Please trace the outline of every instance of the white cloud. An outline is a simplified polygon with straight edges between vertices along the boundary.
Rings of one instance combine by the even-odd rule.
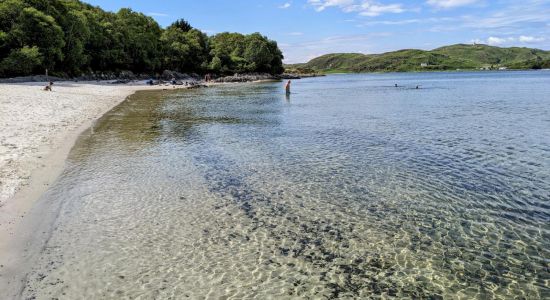
[[[326,8],[333,7],[339,7],[343,9],[350,6],[354,4],[354,0],[308,0],[308,3],[314,6],[317,12],[318,11],[319,12],[325,10]]]
[[[428,0],[426,3],[429,5],[439,8],[446,9],[463,6],[472,4],[478,2],[478,0]]]
[[[421,23],[424,21],[420,19],[404,19],[406,20],[386,21],[376,21],[366,22],[358,25],[358,27],[372,26],[379,25],[404,25]]]
[[[499,29],[506,28],[508,29],[513,28],[518,29],[523,31],[528,28],[535,29],[542,29],[546,23],[550,22],[550,7],[548,4],[548,0],[521,0],[523,1],[512,2],[513,4],[505,7],[493,12],[487,16],[479,15],[465,19],[466,23],[469,23],[470,27],[482,28]]]
[[[374,26],[379,25],[392,25],[399,26],[401,25],[418,24],[439,23],[456,21],[456,19],[454,18],[443,17],[439,18],[433,18],[411,19],[392,20],[378,21],[370,21],[359,24],[358,27]]]
[[[366,34],[357,36],[347,35],[341,31],[337,31],[341,36],[323,39],[318,39],[309,36],[311,32],[307,31],[299,39],[286,35],[288,45],[282,46],[286,62],[299,62],[320,54],[339,52],[353,52],[376,53],[407,48],[420,48],[435,47],[467,41],[477,37],[473,42],[503,47],[517,46],[522,47],[531,47],[550,50],[550,0],[524,0],[520,1],[506,0],[491,1],[487,0],[447,1],[426,0],[418,1],[390,0],[308,0],[306,5],[313,11],[347,12],[339,22],[368,29],[354,31]],[[402,14],[385,13],[384,17],[372,18],[359,17],[365,3],[370,5],[377,4],[382,7],[393,3],[406,12]],[[393,32],[392,37],[373,37],[372,33],[380,31]],[[459,14],[450,14],[447,9],[458,9]],[[281,0],[277,3],[293,1],[293,7],[299,2],[292,0]],[[415,14],[414,7],[422,7],[422,12]],[[475,8],[462,13],[460,8]],[[429,34],[432,32],[449,32],[449,34]],[[426,41],[432,44],[427,46]]]
[[[447,24],[440,24],[431,28],[430,31],[434,32],[457,31],[468,29],[481,33],[494,36],[525,35],[532,35],[545,36],[550,28],[547,24],[550,24],[550,6],[546,5],[538,0],[523,0],[522,4],[516,3],[499,9],[486,12],[482,9],[476,11],[469,14],[456,17],[454,21]],[[542,0],[547,2],[549,0]]]
[[[170,15],[163,13],[154,12],[150,12],[146,14],[149,16],[158,17],[167,17]]]
[[[288,35],[293,36],[301,36],[304,34],[301,32],[291,32],[289,33],[288,34]]]
[[[509,36],[511,37],[498,37],[492,36],[484,40],[480,39],[476,39],[469,41],[472,43],[482,44],[486,44],[494,46],[508,45],[520,43],[536,43],[545,41],[545,37],[538,37],[522,35],[518,37]]]
[[[504,44],[512,38],[505,39],[507,38],[493,37],[489,37],[487,40],[487,44],[494,46],[496,46]]]
[[[287,2],[279,6],[280,9],[286,9],[290,7],[291,7],[291,3],[289,2]]]
[[[375,4],[370,4],[366,2],[359,8],[359,14],[365,16],[377,16],[386,13],[401,13],[405,11],[400,4],[381,5]]]
[[[330,7],[338,7],[343,11],[347,13],[355,12],[363,16],[376,16],[387,13],[401,13],[405,11],[402,4],[382,4],[374,1],[366,0],[308,0],[309,4],[315,7],[315,10],[319,12],[324,10]]]
[[[524,36],[523,36],[523,35],[519,37],[519,41],[523,43],[532,43],[541,42],[545,40],[545,38],[543,37]]]
[[[481,39],[476,39],[470,40],[470,43],[479,44],[485,44],[493,46],[499,46],[512,42],[514,42],[516,39],[512,37],[502,38],[504,37],[495,37],[491,36],[485,40]]]
[[[378,32],[376,33],[353,35],[340,35],[327,37],[317,40],[303,41],[295,43],[289,43],[279,44],[285,56],[285,63],[292,63],[305,62],[312,58],[325,54],[332,53],[352,52],[361,53],[373,53],[373,47],[378,44],[384,47],[388,45],[380,41],[391,36],[393,34],[386,32]],[[381,50],[390,50],[385,48]]]

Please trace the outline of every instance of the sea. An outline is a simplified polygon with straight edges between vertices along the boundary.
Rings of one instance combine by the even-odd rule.
[[[340,74],[291,81],[291,94],[285,95],[283,82],[228,84],[201,89],[155,92],[139,92],[101,118],[79,138],[68,159],[63,173],[39,200],[41,210],[30,213],[51,221],[39,231],[46,236],[28,271],[22,296],[28,299],[484,299],[550,299],[550,71],[503,71],[487,72]]]

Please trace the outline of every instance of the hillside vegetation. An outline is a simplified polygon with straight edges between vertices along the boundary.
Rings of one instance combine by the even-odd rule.
[[[296,64],[285,66],[289,68],[305,68],[327,73],[342,72],[391,72],[451,70],[497,69],[501,68],[514,69],[533,69],[550,68],[550,51],[535,49],[515,47],[509,48],[503,48],[479,44],[475,45],[458,44],[439,48],[430,51],[411,49],[402,50],[380,54],[367,55],[356,53],[344,53],[328,54],[315,58],[304,64]]]
[[[283,72],[282,60],[283,56],[276,43],[258,33],[246,35],[235,33],[221,33],[210,37],[183,20],[179,20],[166,28],[162,28],[153,18],[127,8],[122,9],[115,13],[106,11],[77,0],[0,0],[0,77],[18,76],[44,73],[47,68],[51,75],[64,76],[76,76],[90,72],[113,72],[130,71],[138,73],[156,73],[166,69],[183,72],[230,74],[248,72],[262,72],[278,74]]]

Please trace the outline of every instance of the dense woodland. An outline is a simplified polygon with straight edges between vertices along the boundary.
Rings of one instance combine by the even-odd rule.
[[[50,74],[60,76],[78,76],[91,72],[110,72],[131,71],[135,73],[156,73],[166,69],[182,72],[229,74],[233,73],[260,72],[278,74],[283,71],[282,54],[275,42],[258,33],[247,35],[236,33],[225,33],[209,36],[182,20],[176,22],[166,28],[162,28],[153,18],[129,9],[122,9],[115,14],[76,0],[0,0],[0,77],[19,76],[34,74],[43,74],[47,68]]]

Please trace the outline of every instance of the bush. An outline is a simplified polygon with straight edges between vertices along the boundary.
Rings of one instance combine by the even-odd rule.
[[[35,46],[33,47],[24,46],[23,48],[17,49],[12,50],[9,55],[0,62],[0,73],[4,76],[17,76],[26,75],[30,74],[38,69],[42,65],[43,59],[42,55],[40,53],[39,48]]]

